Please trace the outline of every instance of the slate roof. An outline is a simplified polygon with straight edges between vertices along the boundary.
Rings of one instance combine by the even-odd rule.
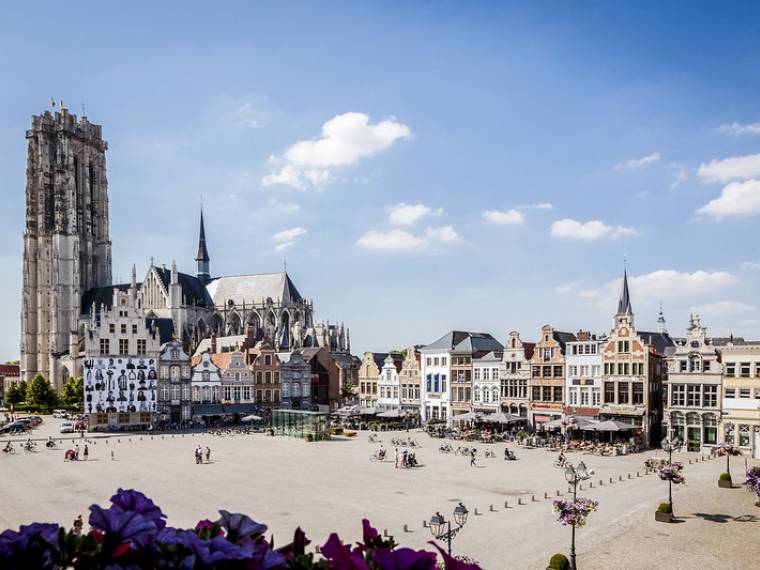
[[[213,303],[212,299],[202,281],[193,275],[178,272],[178,281],[181,287],[184,304],[191,306],[211,307]],[[167,268],[153,266],[160,278],[165,289],[168,291],[171,278],[171,271]]]
[[[569,342],[577,341],[577,336],[573,333],[558,331],[553,331],[553,336],[554,340],[558,342],[561,346],[563,351],[564,351],[566,343]]]
[[[147,317],[145,320],[146,328],[151,329],[154,325],[157,327],[161,344],[171,341],[174,337],[173,319],[169,318]]]
[[[627,277],[627,270],[624,270],[624,277],[622,289],[621,294],[619,301],[617,313],[619,315],[632,315],[632,309],[630,300],[630,296]]]
[[[524,342],[522,343],[525,354],[526,359],[530,360],[531,359],[532,359],[535,348],[536,343],[530,342]]]
[[[93,303],[96,305],[96,310],[98,310],[102,304],[107,308],[112,307],[113,295],[113,290],[118,289],[125,293],[129,288],[131,284],[116,284],[112,285],[92,288],[87,290],[82,294],[81,301],[81,310],[82,314],[89,314]]]
[[[425,350],[434,349],[444,349],[463,353],[482,352],[501,351],[504,347],[492,335],[485,333],[452,330],[431,344],[424,347]]]
[[[198,252],[195,260],[208,262],[210,260],[209,255],[207,249],[203,216],[203,212],[201,209],[200,216],[200,220],[199,243]]]
[[[636,331],[637,334],[647,343],[652,345],[657,353],[664,355],[670,348],[675,346],[675,343],[668,333],[664,333],[641,331]]]
[[[278,301],[283,304],[302,301],[303,299],[286,272],[222,277],[213,278],[206,287],[208,293],[216,305],[225,305],[231,299],[236,305],[260,303],[270,297],[274,302]]]

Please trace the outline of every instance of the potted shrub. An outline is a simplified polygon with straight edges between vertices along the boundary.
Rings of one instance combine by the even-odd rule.
[[[732,479],[730,473],[724,471],[719,477],[718,483],[720,488],[731,488],[733,487],[732,483]]]
[[[570,570],[570,564],[568,559],[565,555],[561,554],[556,554],[551,557],[547,570]]]
[[[720,443],[715,450],[716,454],[721,457],[726,457],[726,472],[722,473],[719,478],[719,488],[733,488],[730,472],[730,457],[741,455],[741,449],[730,443]]]
[[[664,522],[668,523],[672,522],[673,516],[671,507],[669,503],[664,502],[659,505],[655,514],[655,520],[658,522]]]
[[[750,468],[746,473],[746,480],[744,484],[750,492],[756,493],[758,500],[756,506],[760,507],[760,466]]]

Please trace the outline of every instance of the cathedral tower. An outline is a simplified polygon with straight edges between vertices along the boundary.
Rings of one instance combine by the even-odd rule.
[[[59,390],[68,371],[58,369],[58,358],[69,349],[69,333],[77,329],[82,293],[89,288],[111,284],[111,243],[109,237],[109,224],[105,153],[107,146],[101,135],[101,126],[89,123],[85,116],[79,120],[62,108],[60,112],[32,116],[32,128],[25,133],[28,141],[26,202],[26,229],[24,235],[23,278],[20,351],[22,378],[28,381],[41,372]]]
[[[207,249],[204,224],[203,213],[201,208],[200,217],[199,242],[197,255],[195,259],[197,266],[196,273],[196,277],[205,284],[210,281],[210,258]]]

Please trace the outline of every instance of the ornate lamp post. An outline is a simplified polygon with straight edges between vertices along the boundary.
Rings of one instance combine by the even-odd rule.
[[[669,454],[668,464],[672,466],[672,454],[674,450],[680,447],[682,443],[677,436],[671,440],[667,437],[661,441],[661,448]],[[669,489],[669,503],[672,514],[672,507],[673,503],[672,498],[672,479],[668,477]]]
[[[438,540],[446,540],[447,544],[447,550],[450,557],[452,552],[451,545],[451,541],[465,524],[469,513],[468,509],[460,502],[454,510],[453,515],[456,526],[456,528],[452,528],[451,524],[451,520],[447,520],[438,512],[430,518],[429,527],[432,535]]]
[[[589,471],[582,460],[576,467],[572,463],[566,462],[564,468],[564,474],[567,481],[572,487],[573,504],[577,503],[577,487],[580,482],[590,479],[594,471]],[[571,527],[571,549],[570,556],[571,570],[576,570],[576,548],[575,544],[576,524],[572,522]]]

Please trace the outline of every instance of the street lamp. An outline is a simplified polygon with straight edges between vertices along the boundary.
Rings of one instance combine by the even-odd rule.
[[[567,481],[572,487],[573,502],[575,503],[577,499],[577,487],[580,482],[590,479],[593,474],[593,470],[589,471],[582,460],[576,467],[572,463],[566,462],[564,468],[564,474]],[[571,570],[576,570],[576,564],[575,529],[575,524],[571,524],[571,551],[570,556]]]
[[[458,532],[466,523],[469,512],[467,508],[460,502],[454,510],[452,515],[457,526],[456,528],[452,528],[450,520],[446,520],[439,511],[430,519],[429,526],[431,533],[437,540],[446,540],[448,555],[451,556],[451,542]]]
[[[661,441],[661,448],[669,454],[669,457],[668,461],[669,465],[672,465],[672,455],[673,451],[681,446],[681,441],[676,435],[672,440],[667,437]],[[669,504],[672,514],[672,481],[669,477],[668,481],[669,483]]]

